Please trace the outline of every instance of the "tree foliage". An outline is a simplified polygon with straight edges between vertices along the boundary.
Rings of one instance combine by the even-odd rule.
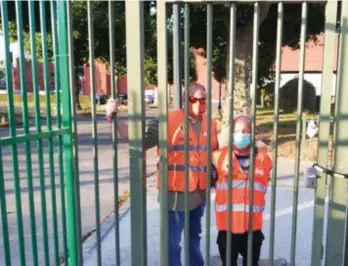
[[[284,112],[289,113],[296,111],[298,103],[297,102],[298,92],[299,78],[294,78],[285,84],[280,90],[280,105]],[[304,79],[303,88],[303,111],[307,111],[312,113],[315,112],[316,104],[316,91],[314,85]]]
[[[227,80],[228,44],[230,29],[230,4],[215,4],[213,15],[213,69],[216,79],[223,82]],[[270,8],[265,15],[260,27],[259,42],[259,84],[262,84],[264,79],[271,75],[270,68],[274,62],[275,56],[277,16],[277,4],[270,4]],[[145,55],[145,69],[146,83],[157,83],[157,46],[155,1],[144,1]],[[87,61],[89,56],[87,2],[74,0],[72,5],[74,56],[76,65],[81,65]],[[109,42],[108,1],[93,1],[94,51],[97,58],[107,61],[110,57]],[[119,75],[125,74],[126,70],[125,2],[113,1],[114,10],[115,52],[116,70]],[[284,4],[284,20],[283,45],[288,45],[297,49],[299,42],[301,19],[301,2]],[[191,7],[190,32],[190,46],[197,48],[206,48],[206,5],[194,3]],[[319,33],[323,31],[324,13],[324,4],[320,3],[308,4],[308,33],[307,38],[313,38]],[[253,24],[253,5],[247,4],[237,4],[237,36]],[[168,67],[169,81],[172,81],[173,62],[172,57],[173,46],[172,37],[172,8],[168,4]],[[27,2],[23,0],[23,16],[25,36],[25,51],[30,52],[29,40],[28,11]],[[10,25],[10,31],[12,39],[16,39],[15,14],[15,3],[8,1]],[[45,2],[46,6],[46,18],[48,34],[49,52],[51,57],[52,51],[52,44],[49,2]],[[41,36],[40,30],[39,5],[36,1],[36,27],[37,33],[36,40],[40,41]],[[41,45],[37,45],[38,58],[42,57]],[[194,79],[193,65],[191,62],[191,78]],[[181,21],[182,25],[184,19],[182,11]],[[183,52],[183,39],[180,45]],[[183,53],[180,60],[183,64]]]
[[[217,80],[221,80],[226,79],[226,65],[228,53],[227,48],[230,30],[230,4],[214,5],[213,40],[213,66]],[[277,10],[277,4],[271,4],[269,10],[260,26],[259,37],[259,85],[273,73],[270,69],[275,59],[276,44]],[[293,48],[299,48],[299,44],[301,21],[301,3],[284,4],[283,45],[287,45]],[[207,18],[206,9],[206,5],[194,5],[191,9],[191,20],[190,39],[192,46],[206,49],[206,24]],[[307,39],[311,38],[315,40],[315,36],[323,31],[324,21],[324,11],[325,5],[321,3],[308,4],[308,18]],[[253,5],[247,4],[237,4],[237,35],[253,23]]]
[[[88,61],[89,53],[88,38],[89,40],[88,30],[87,1],[72,1],[71,6],[73,27],[74,57],[76,65],[82,65]],[[93,15],[94,47],[95,57],[108,62],[110,57],[109,42],[109,26],[108,5],[108,1],[92,1]],[[116,60],[117,73],[121,75],[125,74],[126,68],[126,51],[125,18],[125,4],[122,0],[113,2],[114,8],[114,18],[115,48],[114,53]],[[145,44],[147,57],[156,60],[156,42],[155,35],[156,25],[155,16],[151,15],[150,10],[153,5],[153,2],[145,2]],[[15,3],[8,1],[9,19],[9,26],[11,41],[17,40],[16,23]],[[28,4],[24,0],[22,6],[25,37],[25,46],[26,52],[30,52]],[[46,12],[45,17],[47,25],[49,50],[50,56],[52,53],[51,20],[49,2],[44,2],[46,5]],[[40,41],[41,37],[40,28],[39,3],[35,1],[35,20],[37,35],[35,40]],[[38,59],[42,58],[42,53],[38,44],[37,49]],[[151,59],[147,61],[151,63]],[[150,64],[150,68],[154,67]]]

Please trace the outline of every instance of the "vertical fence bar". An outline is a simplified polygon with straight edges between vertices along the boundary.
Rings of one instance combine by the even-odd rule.
[[[9,237],[8,224],[7,213],[6,194],[5,190],[4,173],[3,169],[2,152],[1,145],[0,147],[0,208],[2,229],[3,239],[3,244],[4,258],[5,264],[6,266],[10,266],[11,264],[11,255]]]
[[[77,129],[76,108],[77,98],[78,96],[76,90],[79,90],[78,86],[79,86],[76,82],[77,78],[75,74],[74,53],[73,27],[72,8],[72,1],[66,1],[67,8],[67,29],[68,37],[69,69],[69,73],[70,77],[69,81],[70,89],[71,113],[72,117],[72,122],[71,129],[72,127],[73,155],[73,160],[75,181],[76,209],[76,226],[78,241],[78,249],[79,265],[83,265],[82,237],[82,232],[81,209],[81,200],[79,172],[78,145],[78,133]]]
[[[57,23],[57,15],[56,0],[50,0],[52,38],[53,44],[54,71],[54,75],[56,103],[56,124],[57,128],[62,128],[61,105],[61,93],[60,89],[59,68],[58,46]],[[63,138],[61,135],[57,137],[58,145],[57,149],[58,153],[58,157],[60,190],[61,207],[62,223],[62,233],[64,256],[64,261],[67,266],[68,264],[68,257],[67,236],[66,219],[65,196],[64,171],[63,173]]]
[[[167,140],[167,124],[168,102],[168,93],[167,86],[168,82],[167,71],[167,24],[166,1],[160,1],[157,5],[157,36],[158,72],[158,84],[159,92],[158,90],[159,104],[159,140],[160,156],[159,161],[161,181],[160,182],[160,191],[161,229],[160,244],[161,248],[160,253],[160,265],[165,266],[169,265],[168,257],[169,259],[168,250],[169,236],[168,209],[168,172],[167,147],[168,149]]]
[[[277,178],[278,146],[278,136],[279,114],[279,94],[280,84],[281,62],[281,53],[283,33],[283,18],[284,12],[283,3],[279,1],[278,6],[277,31],[276,52],[276,73],[275,77],[274,100],[274,116],[273,139],[273,164],[272,179],[271,202],[271,209],[270,232],[270,236],[269,259],[269,265],[272,266],[274,265],[274,249],[275,227],[275,222],[276,200]]]
[[[29,16],[30,38],[31,54],[32,58],[31,62],[33,86],[33,90],[35,110],[35,116],[36,132],[41,134],[41,115],[40,110],[39,81],[37,65],[37,48],[36,44],[35,11],[35,1],[29,1]],[[43,246],[45,262],[46,266],[50,264],[49,253],[48,230],[47,212],[46,199],[46,191],[44,169],[44,164],[43,149],[42,140],[37,140],[38,165],[39,169],[40,189],[41,207],[42,219],[43,241]]]
[[[207,7],[207,89],[207,99],[208,103],[207,114],[207,132],[208,130],[207,139],[207,163],[206,196],[206,228],[205,259],[205,265],[210,265],[210,220],[211,200],[210,189],[211,185],[212,163],[212,148],[211,144],[212,112],[212,44],[213,30],[212,32],[213,24],[213,4],[208,2]]]
[[[182,82],[181,59],[181,23],[180,4],[176,3],[173,3],[173,67],[174,87],[175,87],[174,94],[174,101],[175,101],[174,105],[175,109],[181,109],[182,107]]]
[[[340,65],[345,63],[348,57],[347,55],[348,39],[348,24],[347,26],[348,18],[348,13],[347,9],[348,7],[345,2],[341,8],[346,10],[341,12],[341,24],[342,26],[341,31],[342,37],[341,35],[341,40],[340,47],[342,47],[340,56],[345,55],[345,57],[340,64]],[[345,210],[345,214],[344,241],[342,253],[343,255],[342,266],[348,266],[348,208],[347,201],[344,202],[346,203]],[[344,125],[342,127],[347,131],[347,108],[339,105],[337,109],[337,119],[343,120],[345,116],[345,121],[343,121]],[[347,80],[347,74],[348,72],[346,67],[345,72],[341,73],[341,77],[345,77],[343,82],[342,80],[342,88],[345,88],[341,95],[340,95],[343,99],[347,99],[347,95],[348,95],[346,87],[348,83]],[[347,136],[346,132],[342,137],[342,129],[338,131],[339,127],[337,127],[336,136],[336,141],[337,139],[341,142],[343,140],[347,140]],[[339,151],[342,156],[344,153],[343,148],[345,145],[345,154],[347,154],[347,145],[346,143],[342,145],[341,150],[337,146],[336,148],[337,156]],[[337,171],[344,171],[343,163],[347,163],[347,159],[345,162],[341,162]],[[347,180],[345,183],[345,189],[347,189]],[[344,195],[346,196],[342,190],[342,200]],[[344,49],[342,46],[344,45]]]
[[[337,7],[338,5],[337,0],[327,2],[326,6],[325,37],[324,43],[323,68],[321,92],[320,114],[319,121],[318,152],[318,165],[328,165],[328,149],[330,130],[331,104],[331,91],[333,72],[332,73],[334,59],[336,32],[335,33],[336,27]],[[313,229],[311,264],[312,266],[316,266],[321,264],[323,253],[324,216],[325,212],[326,182],[327,176],[326,174],[320,174],[315,191],[316,195],[314,208]]]
[[[7,90],[8,108],[8,112],[10,124],[10,136],[15,138],[16,134],[16,120],[13,99],[12,76],[12,68],[9,47],[10,49],[9,36],[9,29],[7,7],[7,2],[3,1],[1,2],[2,22],[2,29],[3,33],[5,54],[6,68],[6,82]],[[19,255],[19,259],[22,266],[26,264],[25,257],[25,251],[23,225],[22,202],[20,182],[18,167],[18,150],[17,145],[13,144],[12,147],[12,165],[14,174],[13,178],[14,182],[16,202],[17,228],[18,233]]]
[[[298,91],[298,99],[296,131],[296,147],[295,170],[294,185],[293,204],[292,227],[291,245],[291,249],[290,264],[295,266],[296,252],[296,245],[297,223],[297,214],[299,187],[299,173],[300,167],[301,145],[302,121],[303,93],[305,53],[305,49],[307,29],[307,23],[308,5],[307,1],[302,3],[301,26],[300,49],[300,65]]]
[[[47,31],[46,24],[46,1],[42,0],[40,2],[40,14],[41,36],[42,46],[43,68],[43,74],[44,80],[46,116],[46,125],[47,131],[52,131],[52,126],[51,103],[50,96],[51,92],[50,87],[49,67],[48,56]],[[51,190],[52,212],[54,244],[54,253],[55,265],[59,265],[59,248],[58,227],[57,208],[56,197],[54,159],[53,140],[51,136],[48,140],[48,149],[50,181]]]
[[[118,200],[119,196],[118,189],[118,160],[117,124],[117,113],[113,116],[112,129],[112,135],[113,157],[113,175],[114,193],[115,231],[115,253],[116,265],[120,265],[120,242],[119,235],[120,237],[119,220],[119,215]],[[109,7],[109,27],[110,49],[110,75],[111,93],[111,97],[116,100],[118,93],[115,71],[115,38],[114,15],[114,1],[110,0],[108,1]]]
[[[73,148],[72,150],[73,143],[71,134],[65,134],[63,137],[64,152],[65,178],[66,190],[67,214],[69,259],[69,265],[74,266],[78,266],[78,236],[76,230],[77,225],[76,210],[75,184],[73,162]],[[62,108],[63,112],[62,117],[63,127],[71,129],[72,125],[71,102],[69,88],[69,66],[68,68],[69,61],[68,48],[67,15],[67,1],[57,1],[58,15],[58,31],[59,45],[58,49],[59,53],[59,67],[60,89],[62,96]]]
[[[21,1],[16,1],[16,12],[17,34],[19,50],[20,86],[21,90],[22,102],[22,115],[24,134],[30,134],[29,127],[28,102],[27,94],[26,77],[26,64],[24,50],[23,22],[22,5]],[[26,164],[27,174],[27,178],[29,197],[29,202],[30,220],[31,230],[32,250],[33,260],[34,264],[38,262],[37,240],[36,233],[36,222],[35,213],[34,194],[33,185],[32,164],[31,149],[31,145],[28,140],[25,144]]]
[[[147,248],[146,225],[146,204],[145,159],[145,155],[143,141],[143,137],[145,133],[145,123],[144,116],[145,112],[144,97],[144,3],[139,0],[135,1],[126,1],[126,34],[127,56],[128,94],[130,94],[129,109],[128,108],[129,118],[129,143],[130,165],[130,176],[132,177],[130,181],[131,199],[131,237],[132,265],[143,266],[147,266]]]
[[[13,94],[12,75],[12,69],[10,52],[9,33],[8,13],[7,2],[2,0],[0,3],[1,7],[2,27],[3,38],[4,42],[5,62],[6,65],[5,70],[6,85],[7,89],[8,107],[8,111],[10,130],[10,137],[16,137],[16,119],[15,114]],[[21,265],[25,265],[25,257],[23,228],[22,205],[20,181],[18,166],[18,149],[16,144],[11,146],[13,174],[15,193],[16,210],[17,224],[18,237],[19,247],[19,256]]]
[[[96,231],[97,251],[97,262],[98,266],[102,264],[101,251],[101,246],[100,223],[100,207],[99,184],[99,180],[98,157],[98,145],[97,132],[96,109],[96,98],[95,75],[95,69],[94,42],[94,31],[93,6],[93,2],[90,0],[87,3],[88,17],[88,24],[89,46],[89,53],[90,75],[91,98],[92,128],[93,150],[94,176],[95,202]]]
[[[232,198],[232,187],[233,153],[233,137],[232,139],[234,128],[234,95],[235,73],[235,65],[236,41],[236,14],[237,8],[236,3],[231,3],[230,12],[230,25],[229,48],[229,64],[228,83],[229,95],[228,99],[229,113],[229,117],[228,119],[229,123],[229,127],[228,152],[228,185],[227,192],[228,190],[227,199],[227,228],[226,247],[227,245],[226,254],[226,264],[229,265],[231,264],[231,249],[232,241],[231,234]]]
[[[251,142],[250,163],[249,172],[250,176],[249,199],[249,219],[248,242],[248,251],[251,251],[253,246],[253,225],[254,203],[254,180],[255,176],[254,173],[255,151],[255,138],[256,116],[256,94],[258,78],[258,53],[259,31],[259,22],[260,8],[259,3],[254,3],[254,16],[253,39],[253,44],[252,67],[252,86],[250,92],[252,96],[251,111]],[[252,264],[253,252],[248,252],[247,266],[251,266]]]
[[[188,208],[189,184],[189,168],[188,170],[189,162],[189,115],[189,93],[190,71],[190,17],[190,8],[189,3],[185,3],[184,14],[185,21],[184,22],[184,53],[185,89],[185,103],[184,110],[185,114],[184,131],[184,144],[185,150],[184,154],[185,170],[185,181],[184,204],[185,212],[184,227],[184,241],[185,257],[185,261],[184,265],[189,266],[189,232],[189,212]]]
[[[338,61],[337,86],[336,101],[336,125],[334,139],[334,164],[333,169],[338,172],[343,173],[347,173],[348,156],[347,158],[348,120],[348,106],[345,101],[348,97],[348,67],[346,63],[348,62],[348,3],[342,0],[340,32],[340,39]],[[334,177],[331,180],[329,207],[329,220],[327,234],[327,245],[325,265],[347,265],[346,254],[347,256],[347,227],[347,215],[346,211],[347,205],[347,180]]]

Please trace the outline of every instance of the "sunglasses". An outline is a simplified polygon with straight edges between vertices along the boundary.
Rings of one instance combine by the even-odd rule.
[[[205,104],[206,102],[206,98],[197,98],[190,96],[189,98],[189,102],[193,104],[199,102],[201,104]]]

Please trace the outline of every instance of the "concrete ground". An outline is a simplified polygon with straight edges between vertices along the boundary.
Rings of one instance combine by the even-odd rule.
[[[285,158],[279,158],[278,165],[278,181],[276,203],[275,236],[275,245],[274,254],[276,265],[288,265],[290,258],[290,251],[292,228],[293,201],[294,165],[294,160]],[[314,189],[310,188],[306,188],[304,179],[302,174],[304,168],[312,165],[312,163],[301,161],[301,174],[299,190],[299,198],[297,228],[296,255],[296,266],[306,266],[310,265],[313,221]],[[159,205],[157,202],[157,190],[155,187],[155,178],[153,177],[148,179],[147,197],[147,243],[148,265],[160,265],[159,258],[161,249],[160,244],[160,216]],[[121,265],[127,266],[131,264],[130,216],[129,205],[129,201],[121,210],[120,232],[121,248]],[[112,216],[109,221],[103,225],[102,258],[102,266],[111,266],[116,265],[114,244],[115,242],[114,217]],[[212,265],[221,265],[218,253],[216,242],[217,231],[215,225],[215,218],[213,204],[214,194],[212,197],[212,207],[210,215],[211,221],[211,228],[209,232],[206,232],[205,225],[205,216],[203,219],[202,249],[204,253],[205,240],[207,233],[210,234],[210,251]],[[260,265],[266,266],[268,263],[270,228],[270,214],[271,186],[267,192],[266,209],[264,215],[264,224],[263,231],[265,236],[265,240],[262,247],[261,260]],[[95,238],[94,234],[84,245],[84,266],[92,266],[96,265],[97,252],[95,248]]]

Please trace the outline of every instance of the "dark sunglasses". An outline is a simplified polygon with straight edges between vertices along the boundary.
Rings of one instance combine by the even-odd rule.
[[[201,104],[205,104],[206,102],[206,98],[197,98],[190,96],[189,98],[189,102],[194,104],[195,103],[199,102]]]

